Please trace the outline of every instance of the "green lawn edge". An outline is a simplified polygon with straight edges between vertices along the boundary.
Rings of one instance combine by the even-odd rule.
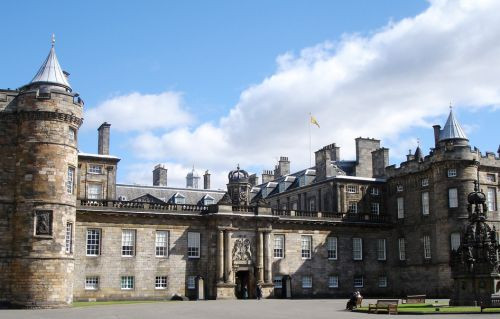
[[[438,305],[437,308],[435,304],[399,304],[398,307],[398,313],[405,314],[444,314],[455,313],[474,314],[481,313],[480,307],[466,306],[456,306]],[[500,308],[487,308],[483,310],[483,313],[500,313]],[[368,313],[368,306],[364,306],[358,308],[353,311],[358,312]],[[381,313],[388,313],[382,310]]]

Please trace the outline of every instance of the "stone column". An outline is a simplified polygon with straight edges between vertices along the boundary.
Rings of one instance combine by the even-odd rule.
[[[225,233],[225,281],[228,283],[233,283],[231,275],[232,269],[232,258],[231,245],[231,241],[232,231],[230,230],[226,230]]]
[[[270,231],[266,231],[264,235],[264,254],[265,266],[264,264],[265,272],[265,282],[267,283],[271,283],[272,281],[272,266],[271,245],[271,235]]]
[[[264,252],[263,233],[262,231],[258,231],[257,242],[257,264],[258,276],[257,278],[258,282],[264,282],[264,271],[263,266]]]
[[[224,234],[223,230],[218,230],[217,233],[217,282],[221,283],[222,282],[224,281]]]

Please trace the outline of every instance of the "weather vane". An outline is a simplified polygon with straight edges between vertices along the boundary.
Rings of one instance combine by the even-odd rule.
[[[55,35],[53,32],[52,37],[52,39],[51,42],[53,48],[55,44]]]

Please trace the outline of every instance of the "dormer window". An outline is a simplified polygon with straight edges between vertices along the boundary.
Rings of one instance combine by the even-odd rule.
[[[173,200],[174,204],[185,204],[185,196],[181,195],[183,194],[177,193],[173,196]]]
[[[303,175],[299,177],[299,187],[305,186],[305,175]]]
[[[203,201],[203,205],[208,206],[206,205],[211,205],[215,204],[215,202],[214,198],[207,194],[207,195],[204,196]]]
[[[397,192],[402,192],[404,189],[403,185],[399,184],[396,188]]]
[[[448,177],[451,178],[456,177],[457,175],[457,170],[454,168],[450,168],[452,169],[448,169],[447,174]]]
[[[286,191],[286,186],[285,182],[281,182],[280,184],[279,182],[279,192],[281,193]]]

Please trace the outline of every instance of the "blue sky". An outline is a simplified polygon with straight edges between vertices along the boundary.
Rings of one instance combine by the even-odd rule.
[[[399,163],[409,147],[414,149],[418,137],[426,151],[433,145],[431,124],[444,124],[450,100],[472,143],[482,150],[496,151],[498,147],[499,91],[500,70],[498,60],[500,45],[495,43],[500,29],[493,14],[495,3],[488,1],[365,1],[90,1],[80,2],[54,1],[4,2],[0,26],[8,36],[2,46],[0,88],[16,88],[29,82],[50,49],[50,34],[56,33],[56,50],[62,67],[71,73],[70,84],[85,99],[85,122],[79,134],[80,149],[85,152],[96,152],[96,126],[105,120],[112,124],[111,152],[121,157],[118,180],[124,182],[151,183],[151,170],[155,163],[165,163],[169,168],[169,185],[182,186],[188,169],[194,164],[200,173],[208,168],[213,174],[216,187],[223,187],[225,173],[238,163],[254,173],[272,168],[277,157],[283,154],[290,157],[293,169],[298,170],[308,164],[307,113],[312,112],[318,119],[322,128],[312,131],[313,150],[332,142],[340,143],[342,156],[347,160],[354,156],[353,138],[360,135],[381,138],[383,145],[391,148],[391,163]]]

